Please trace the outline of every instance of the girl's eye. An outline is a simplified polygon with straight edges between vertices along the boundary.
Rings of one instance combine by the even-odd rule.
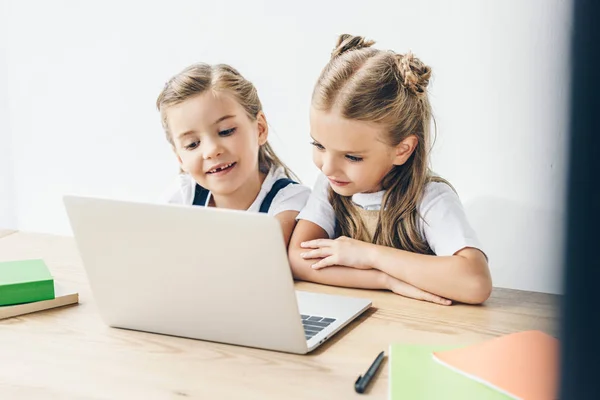
[[[320,150],[324,150],[324,147],[319,143],[315,141],[312,141],[311,144],[312,145],[318,149]]]
[[[348,155],[344,156],[349,160],[353,162],[359,162],[363,160],[363,158],[361,157],[354,156]]]
[[[237,128],[233,128],[225,130],[219,132],[219,136],[224,137],[229,136],[235,132]]]
[[[185,146],[186,149],[188,150],[192,150],[198,147],[200,143],[200,141],[195,141]]]

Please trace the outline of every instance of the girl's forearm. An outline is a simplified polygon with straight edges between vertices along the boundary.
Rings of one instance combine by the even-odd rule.
[[[310,265],[314,264],[314,260],[305,260],[299,255],[306,249],[299,248],[295,249],[290,249],[290,262],[294,278],[300,280],[337,286],[367,289],[389,289],[387,283],[388,276],[383,272],[375,269],[365,270],[335,266],[317,270],[313,269]]]
[[[461,302],[476,304],[484,302],[489,296],[492,288],[490,275],[485,256],[477,249],[465,249],[452,256],[436,256],[419,254],[383,246],[373,245],[370,251],[371,264],[374,268],[426,291],[443,297]]]

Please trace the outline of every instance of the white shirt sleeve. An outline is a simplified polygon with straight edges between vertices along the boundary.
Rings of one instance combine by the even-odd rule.
[[[179,174],[173,182],[161,196],[159,199],[160,203],[191,205],[193,202],[193,198],[195,187],[195,183],[189,174]]]
[[[297,184],[291,184],[280,190],[274,198],[269,209],[268,214],[274,216],[285,211],[301,211],[306,204],[311,192],[310,188],[299,183]]]
[[[419,208],[420,213],[423,218],[422,225],[422,232],[428,244],[435,254],[439,256],[453,255],[457,252],[467,247],[472,247],[483,251],[475,232],[470,225],[459,197],[447,184],[440,182],[432,182],[426,186],[425,193]]]
[[[334,238],[336,218],[333,208],[329,202],[328,197],[329,183],[326,177],[321,172],[316,181],[312,192],[305,206],[297,217],[297,220],[304,220],[311,221],[325,230],[330,238]]]

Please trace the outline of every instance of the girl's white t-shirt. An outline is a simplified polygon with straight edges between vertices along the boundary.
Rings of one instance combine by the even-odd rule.
[[[457,252],[467,247],[472,247],[483,251],[480,243],[468,220],[460,199],[449,185],[439,182],[431,182],[426,185],[424,195],[418,208],[422,219],[419,220],[419,228],[422,236],[436,255],[441,256],[453,255]],[[296,218],[313,222],[325,230],[330,238],[334,237],[336,220],[334,211],[328,199],[329,182],[323,174],[319,174],[311,194],[305,207]],[[380,209],[385,191],[373,193],[359,193],[352,196],[353,202],[364,209]]]
[[[285,211],[300,211],[305,205],[310,195],[310,188],[302,184],[290,184],[279,191],[274,198],[269,209],[268,214],[273,216]],[[192,205],[194,199],[196,182],[191,175],[185,173],[179,175],[175,181],[162,198],[162,202],[174,204]],[[262,184],[260,191],[253,203],[249,207],[247,211],[258,212],[263,201],[271,189],[273,185],[278,179],[287,178],[283,168],[272,167]],[[210,192],[205,204],[209,204],[211,196]]]

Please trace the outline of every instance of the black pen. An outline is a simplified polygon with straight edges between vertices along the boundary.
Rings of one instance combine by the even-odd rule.
[[[368,385],[379,368],[384,358],[384,351],[382,351],[377,357],[364,375],[359,376],[355,383],[355,391],[359,393],[364,393]]]

